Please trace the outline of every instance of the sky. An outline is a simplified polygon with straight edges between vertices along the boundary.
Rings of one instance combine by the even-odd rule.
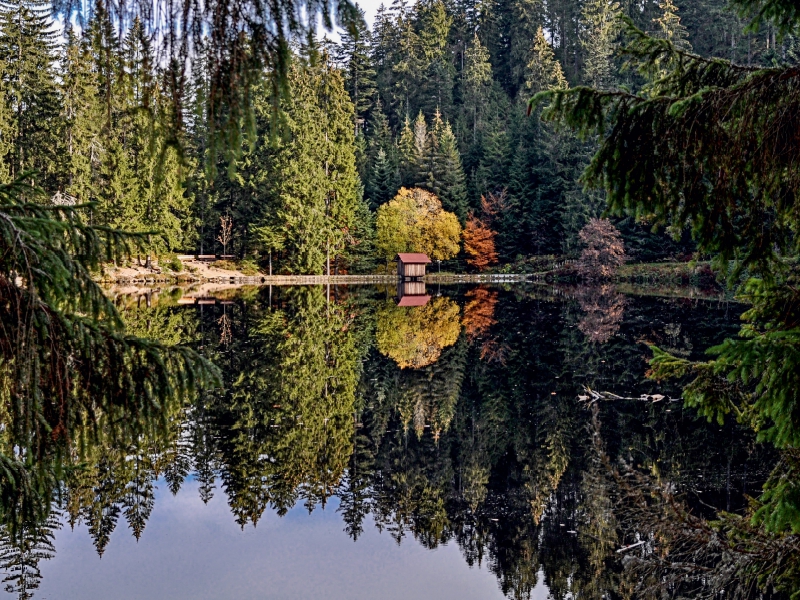
[[[383,4],[388,8],[391,4],[392,0],[358,0],[357,5],[365,11],[365,19],[371,31],[373,25],[376,13],[381,4]],[[336,41],[340,40],[338,32],[326,32],[320,27],[320,38],[327,33],[328,37]],[[415,0],[410,0],[409,5],[415,4]]]
[[[374,22],[375,14],[382,3],[386,4],[387,8],[391,3],[391,1],[379,0],[361,0],[357,3],[365,12],[366,20],[371,30]]]

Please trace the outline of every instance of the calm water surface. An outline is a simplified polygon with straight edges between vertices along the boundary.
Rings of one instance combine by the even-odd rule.
[[[117,298],[132,332],[197,347],[223,369],[224,387],[167,409],[164,421],[126,427],[104,424],[98,440],[77,446],[48,530],[53,543],[5,551],[6,573],[24,563],[29,574],[24,585],[10,581],[8,594],[41,598],[342,598],[519,598],[614,597],[621,567],[616,550],[637,540],[620,538],[610,506],[611,486],[601,464],[623,464],[676,487],[697,512],[741,509],[744,493],[755,493],[772,465],[770,452],[734,425],[707,424],[668,398],[679,396],[679,388],[646,380],[647,341],[692,358],[737,331],[740,308],[718,300],[693,298],[687,289],[664,295],[626,295],[616,288],[430,287],[424,306],[400,307],[394,290],[371,288],[272,288],[217,292],[192,305],[179,291],[125,295]],[[666,399],[585,401],[587,387],[631,398],[658,393]]]

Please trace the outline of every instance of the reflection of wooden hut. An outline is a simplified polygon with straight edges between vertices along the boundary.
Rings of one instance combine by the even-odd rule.
[[[398,277],[401,279],[416,279],[425,277],[426,265],[432,262],[425,253],[400,253],[397,255],[398,269]]]
[[[412,281],[399,281],[397,290],[398,296],[398,306],[408,307],[423,306],[430,300],[430,296],[425,294],[425,283],[422,281],[410,280]]]

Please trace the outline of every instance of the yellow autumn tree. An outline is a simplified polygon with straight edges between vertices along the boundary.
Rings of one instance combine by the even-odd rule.
[[[457,341],[461,329],[460,318],[460,308],[454,301],[445,297],[436,297],[423,307],[403,307],[387,305],[379,309],[376,316],[376,338],[378,350],[383,354],[390,357],[402,368],[419,368],[432,364],[438,360],[444,348],[451,346]]]
[[[376,220],[376,249],[388,260],[392,260],[398,252],[421,252],[427,254],[432,260],[446,260],[453,257],[458,253],[461,236],[461,227],[455,214],[444,210],[440,200],[435,194],[419,188],[401,188],[396,196],[378,209]]]

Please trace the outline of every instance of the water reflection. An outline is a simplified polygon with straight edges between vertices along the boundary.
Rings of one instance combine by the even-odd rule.
[[[146,297],[119,296],[129,328],[140,335],[196,346],[223,369],[225,386],[183,405],[165,407],[158,417],[119,428],[110,416],[99,414],[92,437],[77,432],[70,438],[66,466],[51,490],[54,510],[45,521],[27,521],[18,532],[3,531],[2,559],[9,589],[26,599],[40,582],[39,563],[54,554],[53,537],[60,524],[86,524],[98,555],[108,550],[112,533],[124,524],[136,539],[144,538],[156,501],[156,482],[162,480],[174,495],[189,481],[203,504],[224,498],[233,521],[243,528],[303,505],[309,512],[335,499],[344,530],[356,540],[371,526],[400,542],[408,537],[429,550],[454,541],[468,564],[487,566],[508,598],[529,598],[536,586],[546,585],[553,597],[617,597],[625,587],[618,547],[631,544],[630,530],[620,521],[618,483],[610,477],[608,465],[622,460],[633,469],[684,493],[698,510],[741,510],[745,493],[756,491],[774,463],[773,454],[736,425],[712,426],[674,404],[630,401],[583,403],[577,398],[585,386],[633,395],[676,391],[644,380],[644,338],[690,357],[735,332],[738,324],[725,305],[706,301],[623,296],[612,288],[550,289],[449,288],[418,306],[399,306],[393,290],[299,288],[198,291],[192,302],[178,292]],[[427,297],[424,288],[399,297]]]

